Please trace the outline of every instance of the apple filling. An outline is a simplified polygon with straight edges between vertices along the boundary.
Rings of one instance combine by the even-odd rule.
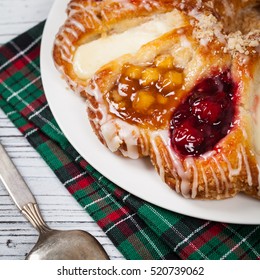
[[[138,124],[142,126],[152,126],[158,128],[164,127],[179,102],[179,94],[184,81],[183,69],[176,68],[174,65],[174,58],[168,54],[163,54],[157,56],[152,63],[144,66],[131,64],[127,63],[123,65],[122,71],[117,81],[105,97],[110,105],[110,111],[125,120],[131,123]]]

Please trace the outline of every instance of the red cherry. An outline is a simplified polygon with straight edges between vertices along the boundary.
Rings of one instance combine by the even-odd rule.
[[[180,106],[174,113],[172,118],[171,125],[175,127],[181,125],[190,115],[190,108],[189,104],[185,103],[181,105]]]
[[[185,122],[179,127],[174,130],[172,136],[172,142],[176,147],[179,150],[184,154],[197,154],[200,150],[200,146],[203,142],[204,141],[204,137],[202,133],[198,130],[192,126],[190,120],[188,120]]]
[[[222,111],[221,103],[219,103],[215,101],[210,98],[203,98],[205,99],[201,99],[194,102],[191,108],[192,114],[196,117],[201,121],[206,123],[210,123],[212,124],[217,122],[220,118]]]
[[[196,92],[197,92],[203,95],[211,95],[215,94],[223,89],[223,86],[221,86],[221,82],[220,84],[217,79],[208,78],[202,81],[195,87],[193,91]]]
[[[217,100],[217,101],[221,106],[222,110],[223,109],[227,108],[230,104],[231,103],[229,98],[226,93],[222,91],[223,92],[220,92],[216,95],[215,100]]]
[[[230,72],[227,71],[206,79],[198,83],[191,92],[189,96],[175,111],[171,120],[170,126],[171,142],[174,149],[184,156],[190,155],[197,156],[206,152],[214,148],[219,141],[230,131],[233,125],[233,120],[235,112],[235,100],[234,95],[236,91],[236,86],[232,80]]]
[[[222,128],[222,124],[219,124],[219,125],[215,127],[211,125],[203,125],[202,131],[205,136],[206,140],[205,146],[205,150],[209,150],[213,148],[216,144],[223,136],[221,129]]]

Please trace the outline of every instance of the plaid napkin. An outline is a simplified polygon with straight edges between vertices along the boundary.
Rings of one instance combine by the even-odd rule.
[[[6,114],[40,154],[57,176],[62,183],[78,202],[92,217],[127,259],[212,259],[260,259],[260,227],[219,223],[189,217],[165,210],[148,203],[128,193],[105,178],[99,173],[82,158],[68,141],[57,124],[52,114],[43,91],[39,63],[39,55],[42,31],[44,26],[43,22],[0,48],[0,106]]]

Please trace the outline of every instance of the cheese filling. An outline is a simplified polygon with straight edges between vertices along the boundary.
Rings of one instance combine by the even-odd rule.
[[[181,13],[176,10],[165,14],[155,15],[147,22],[135,27],[133,27],[121,33],[109,35],[105,37],[102,37],[94,41],[79,46],[74,55],[73,64],[74,71],[79,78],[84,79],[88,79],[103,65],[125,54],[133,54],[138,51],[141,46],[159,37],[175,28],[183,26],[184,22]]]

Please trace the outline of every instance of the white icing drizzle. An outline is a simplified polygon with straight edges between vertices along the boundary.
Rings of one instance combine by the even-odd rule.
[[[260,196],[260,163],[259,165],[260,161],[260,158],[257,154],[256,158],[257,158],[258,165],[257,163],[258,177],[258,190],[257,195]]]
[[[66,62],[70,63],[72,62],[71,57],[70,50],[69,52],[69,47],[60,40],[58,39],[56,39],[55,44],[57,46],[61,49],[60,50],[62,60],[66,61]]]
[[[87,94],[93,96],[98,103],[98,107],[94,107],[91,102],[87,99],[87,105],[90,110],[95,113],[96,118],[94,119],[92,119],[94,123],[98,126],[98,125],[102,126],[103,125],[111,119],[111,117],[108,113],[107,115],[107,109],[105,104],[104,103],[101,92],[100,91],[94,80],[93,81],[93,85],[89,85],[86,89]],[[101,116],[102,119],[97,118],[97,115]]]
[[[74,29],[69,27],[65,27],[64,30],[67,34],[68,33],[72,34],[75,39],[79,38],[78,37],[78,34],[77,33]],[[71,42],[70,43],[71,45]]]
[[[219,181],[213,168],[212,167],[211,165],[210,168],[210,169],[212,173],[213,179],[214,179],[217,191],[218,195],[220,192],[220,186]]]
[[[149,155],[150,151],[149,148],[150,146],[149,141],[149,137],[148,139],[146,131],[141,130],[140,133],[140,138],[142,139],[140,143],[139,144],[141,148],[142,154],[145,155]]]
[[[88,15],[90,15],[87,19],[86,23],[85,21],[86,27],[87,29],[91,29],[95,27],[97,23],[100,23],[101,21],[98,17],[97,15],[100,10],[100,5],[93,5],[91,1],[88,0],[87,3],[89,4],[85,5],[81,4],[72,2],[70,6],[69,7],[69,16],[72,16],[79,12],[85,11]],[[75,7],[77,8],[79,9],[75,9]]]
[[[172,153],[173,156],[174,154],[174,158],[173,163],[174,161],[174,166],[176,167],[177,173],[181,179],[180,186],[180,190],[183,196],[187,198],[191,197],[190,196],[190,192],[191,176],[190,169],[188,169],[185,171],[182,164],[181,165],[181,161],[176,154]]]
[[[237,153],[238,163],[237,168],[232,168],[230,161],[226,158],[225,154],[222,154],[222,157],[225,162],[226,162],[229,174],[228,177],[229,175],[229,179],[231,182],[232,178],[232,177],[237,176],[240,174],[242,167],[242,156],[240,151],[238,150],[237,149]]]
[[[197,196],[198,184],[198,172],[197,167],[194,161],[193,157],[187,157],[185,160],[185,161],[187,165],[187,169],[190,170],[192,169],[193,171],[193,179],[191,193],[191,198],[195,198]]]
[[[247,139],[248,139],[248,136],[245,128],[244,127],[240,127],[244,138]]]
[[[229,189],[231,185],[227,178],[223,169],[219,163],[219,162],[214,156],[213,159],[214,160],[217,167],[220,173],[221,179],[222,181],[221,182],[223,185],[225,189],[225,196],[228,197],[229,193]]]
[[[160,158],[161,156],[160,152],[158,151],[158,147],[156,144],[156,138],[159,137],[164,144],[170,157],[172,161],[173,167],[174,167],[177,174],[180,178],[180,186],[178,186],[179,190],[182,194],[185,197],[189,198],[191,194],[190,193],[190,188],[191,182],[190,184],[191,174],[191,161],[186,159],[185,161],[188,168],[185,170],[180,158],[179,157],[173,150],[170,143],[169,144],[169,139],[168,130],[159,130],[161,131],[156,131],[151,133],[150,138],[153,150],[157,156],[157,160],[159,158],[159,162],[163,162],[164,161]],[[162,167],[159,167],[159,170],[164,177],[164,171],[162,171]],[[193,182],[194,183],[193,187],[195,190],[195,183]],[[172,175],[176,178],[172,172],[171,176]],[[194,177],[196,178],[196,172]]]
[[[74,1],[69,3],[67,9],[68,16],[70,17],[78,13],[81,13],[82,11],[89,12],[91,13],[92,11],[94,12],[99,10],[99,5],[93,5],[93,1],[91,0],[87,0],[86,2],[85,0],[85,5],[84,5],[80,3],[75,3]]]
[[[84,33],[86,29],[85,28],[85,27],[82,23],[78,21],[73,18],[69,18],[68,21],[69,23],[73,25]]]
[[[100,129],[103,137],[108,147],[112,152],[116,152],[120,147],[120,146],[123,142],[119,135],[118,136],[118,132],[115,128],[115,123],[113,122],[107,122],[102,125],[101,125]]]
[[[156,165],[157,171],[159,174],[162,180],[165,181],[165,170],[164,163],[161,157],[161,154],[157,147],[156,141],[158,134],[157,136],[151,137],[150,141],[152,148],[153,146],[153,151],[154,153]]]
[[[204,183],[205,195],[206,199],[207,198],[209,194],[208,189],[208,183],[204,168],[202,167],[204,166],[201,166],[201,170]]]
[[[111,2],[115,3],[118,3],[120,8],[118,9],[114,9],[113,12],[113,16],[117,17],[117,14],[119,14],[136,11],[136,5],[131,2],[131,0],[118,0],[114,1]],[[144,0],[140,3],[139,4],[139,9],[145,9],[146,11],[150,11],[154,9],[155,8],[160,9],[159,3],[157,3],[157,1]],[[108,2],[107,6],[107,10],[105,9],[101,11],[102,18],[103,18],[107,21],[109,21],[109,16],[111,13],[111,11]]]
[[[253,182],[252,181],[252,177],[250,167],[248,161],[247,155],[245,149],[241,144],[240,146],[241,152],[242,154],[246,169],[247,175],[247,181],[250,187],[251,185],[252,187]]]

